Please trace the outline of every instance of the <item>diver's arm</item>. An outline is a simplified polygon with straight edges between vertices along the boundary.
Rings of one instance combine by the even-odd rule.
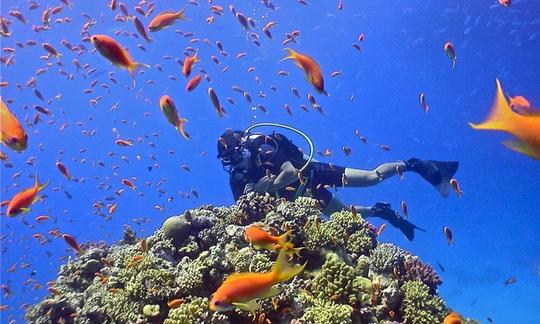
[[[290,161],[285,161],[282,165],[280,169],[280,173],[272,180],[268,187],[267,191],[277,191],[288,186],[289,185],[299,180],[298,175],[298,171],[293,165]]]

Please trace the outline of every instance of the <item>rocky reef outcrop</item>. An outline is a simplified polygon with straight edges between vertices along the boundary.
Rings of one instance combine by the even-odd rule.
[[[378,243],[375,229],[359,215],[346,211],[335,213],[323,221],[321,208],[312,198],[302,197],[293,202],[272,199],[269,195],[251,193],[242,197],[235,205],[228,207],[201,206],[169,218],[149,237],[139,238],[128,228],[122,240],[111,245],[89,248],[62,266],[48,296],[28,309],[25,319],[32,323],[248,323],[441,323],[450,310],[437,294],[437,287],[443,282],[433,268],[408,252],[390,243]],[[308,263],[304,271],[291,280],[277,285],[282,292],[274,297],[260,300],[262,307],[255,315],[239,310],[219,313],[209,310],[209,298],[229,274],[236,272],[264,272],[271,268],[276,258],[276,252],[255,249],[246,242],[243,234],[246,226],[254,223],[276,235],[291,230],[291,242],[302,250],[290,262],[298,264]],[[463,323],[477,323],[463,318]]]

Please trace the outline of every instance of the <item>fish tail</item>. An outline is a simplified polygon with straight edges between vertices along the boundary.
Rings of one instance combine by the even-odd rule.
[[[284,48],[284,50],[288,51],[288,56],[285,57],[279,61],[277,62],[279,63],[288,59],[291,59],[296,60],[297,56],[297,52],[292,49],[288,48]]]
[[[181,118],[176,126],[179,131],[183,137],[189,140],[190,139],[190,135],[186,132],[184,126],[188,121],[187,119],[183,118]]]
[[[292,230],[289,230],[282,235],[278,237],[277,236],[277,240],[278,244],[284,247],[286,246],[289,240],[290,236],[290,235],[292,232]]]
[[[494,101],[491,108],[491,112],[484,122],[477,124],[469,123],[470,126],[475,129],[503,130],[508,130],[510,121],[512,117],[513,113],[506,99],[501,86],[500,81],[496,78],[497,92]]]
[[[176,17],[179,19],[186,21],[190,21],[190,19],[186,17],[185,13],[184,13],[186,8],[184,6],[184,8],[180,10],[176,13]]]
[[[304,270],[305,265],[306,266],[307,262],[301,266],[292,266],[288,263],[287,258],[287,252],[285,249],[281,249],[277,258],[276,262],[273,267],[272,272],[274,275],[274,280],[276,283],[285,281],[297,275]]]
[[[133,62],[133,63],[129,65],[128,70],[130,74],[133,78],[135,77],[135,73],[138,69],[143,67],[150,68],[150,66],[149,65],[137,62]]]
[[[456,64],[456,59],[458,58],[454,57],[452,59],[452,64],[451,68],[454,69]]]

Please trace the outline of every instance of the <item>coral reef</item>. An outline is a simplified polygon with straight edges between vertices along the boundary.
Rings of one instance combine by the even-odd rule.
[[[433,268],[408,252],[390,243],[377,244],[374,227],[359,216],[347,211],[335,213],[325,221],[320,207],[314,199],[303,197],[291,202],[249,192],[234,205],[229,207],[202,206],[169,218],[150,236],[141,239],[129,226],[125,228],[122,240],[114,244],[87,244],[84,252],[62,266],[55,281],[49,287],[49,295],[28,309],[26,316],[27,322],[36,323],[253,323],[440,323],[449,312],[441,298],[437,296],[437,288],[442,281]],[[258,301],[262,308],[254,314],[236,309],[222,313],[209,310],[209,299],[229,274],[236,272],[265,272],[270,270],[276,259],[277,253],[252,247],[244,239],[244,228],[254,222],[276,234],[291,230],[291,243],[303,249],[289,261],[293,264],[302,264],[307,261],[306,269],[291,280],[275,285],[282,293]]]

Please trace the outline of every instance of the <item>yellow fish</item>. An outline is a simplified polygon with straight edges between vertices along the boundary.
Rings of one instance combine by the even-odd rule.
[[[504,145],[513,150],[531,157],[540,161],[540,113],[535,113],[524,115],[514,112],[511,108],[504,94],[499,80],[496,78],[497,91],[491,112],[485,121],[480,124],[474,124],[469,122],[470,126],[475,129],[488,130],[497,130],[506,132],[514,136],[516,139],[503,142]]]

